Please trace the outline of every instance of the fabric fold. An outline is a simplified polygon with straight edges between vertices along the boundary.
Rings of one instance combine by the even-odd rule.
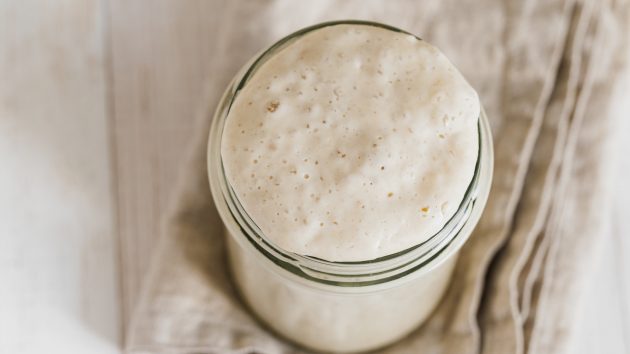
[[[568,11],[572,14],[571,21],[562,58],[555,81],[555,85],[544,114],[544,121],[529,166],[524,188],[519,203],[519,210],[515,218],[508,242],[496,257],[487,277],[486,291],[487,295],[480,313],[484,336],[484,352],[509,352],[522,353],[524,349],[524,332],[519,303],[520,295],[518,280],[525,264],[531,255],[534,247],[542,234],[551,206],[553,192],[557,186],[557,175],[562,161],[569,121],[576,101],[578,82],[584,75],[581,69],[581,53],[586,27],[577,25],[591,17],[590,11],[584,11],[575,3],[570,3]]]

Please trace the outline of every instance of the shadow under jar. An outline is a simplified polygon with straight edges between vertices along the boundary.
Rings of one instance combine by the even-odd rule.
[[[242,298],[259,319],[279,334],[296,343],[315,350],[338,352],[358,352],[382,347],[404,337],[423,322],[440,301],[449,283],[460,248],[471,234],[483,211],[491,184],[493,163],[492,140],[487,118],[482,108],[478,120],[478,154],[473,177],[455,213],[438,232],[418,244],[396,253],[365,261],[335,262],[287,251],[277,245],[263,233],[243,207],[225,173],[221,147],[226,120],[235,99],[262,65],[281,50],[309,32],[340,24],[357,24],[377,27],[392,31],[407,33],[398,29],[373,22],[343,21],[324,23],[301,30],[282,39],[254,58],[238,72],[221,99],[212,124],[208,148],[208,172],[213,198],[226,229],[229,259],[233,277]]]

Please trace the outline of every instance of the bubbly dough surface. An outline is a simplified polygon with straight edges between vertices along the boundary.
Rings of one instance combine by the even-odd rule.
[[[365,261],[398,252],[423,242],[439,231],[455,213],[472,179],[478,154],[478,121],[480,106],[477,94],[453,65],[437,48],[410,35],[368,25],[334,25],[310,32],[291,43],[261,65],[237,96],[229,112],[222,137],[221,152],[227,178],[243,207],[269,240],[282,249],[331,261]]]

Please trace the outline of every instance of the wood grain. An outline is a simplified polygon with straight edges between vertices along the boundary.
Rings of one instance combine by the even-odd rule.
[[[113,136],[113,157],[117,183],[116,189],[118,228],[121,245],[121,265],[124,270],[123,285],[123,316],[128,319],[134,303],[154,245],[160,233],[160,227],[187,143],[193,135],[195,115],[199,108],[205,81],[209,76],[214,54],[214,37],[219,33],[220,13],[213,2],[191,0],[181,1],[154,0],[149,7],[143,2],[112,0],[109,4],[111,65],[110,70],[111,110],[110,114]]]

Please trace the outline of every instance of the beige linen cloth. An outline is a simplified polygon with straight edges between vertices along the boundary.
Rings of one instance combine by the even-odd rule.
[[[221,223],[213,206],[207,180],[205,159],[208,130],[215,104],[230,78],[251,55],[294,30],[324,20],[351,18],[376,20],[407,29],[441,48],[477,89],[491,121],[495,146],[495,168],[493,185],[488,205],[477,229],[462,250],[450,289],[428,322],[400,342],[384,349],[384,353],[567,353],[577,303],[592,254],[605,230],[609,202],[610,132],[617,125],[610,110],[615,83],[623,69],[628,15],[628,1],[515,0],[379,1],[276,1],[215,1],[217,10],[223,13],[207,41],[216,53],[207,98],[199,121],[198,136],[191,146],[191,157],[182,172],[176,200],[129,329],[128,353],[304,353],[270,333],[247,312],[234,291],[226,265]]]

